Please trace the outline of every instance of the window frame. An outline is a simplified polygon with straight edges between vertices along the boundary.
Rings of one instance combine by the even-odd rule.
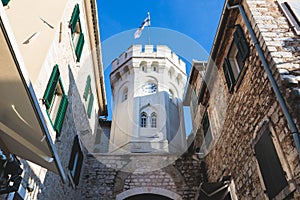
[[[235,26],[235,30],[233,34],[233,39],[230,46],[227,56],[224,58],[223,67],[223,71],[228,89],[229,93],[231,93],[235,90],[237,90],[241,82],[246,70],[245,62],[249,56],[250,52],[250,47],[248,42],[247,42],[243,28],[238,24],[236,25]],[[240,60],[236,57],[240,57],[241,60]],[[233,72],[235,71],[236,73]]]
[[[212,145],[213,139],[213,135],[211,129],[211,125],[208,112],[207,109],[204,113],[203,117],[202,118],[202,122],[201,122],[203,133],[204,142],[206,151],[208,151]],[[208,140],[208,136],[210,139],[211,140]],[[210,137],[209,136],[210,134]]]
[[[157,128],[157,116],[156,112],[152,112],[150,120],[151,128]]]
[[[261,138],[266,131],[269,131],[270,137],[275,148],[275,152],[277,155],[282,168],[285,174],[285,178],[288,184],[272,199],[276,199],[278,197],[282,198],[288,196],[296,189],[296,185],[294,180],[293,179],[293,175],[291,170],[286,159],[282,149],[280,143],[279,139],[273,127],[273,124],[268,120],[270,119],[267,119],[260,123],[261,125],[254,134],[251,146],[255,157],[256,166],[258,173],[260,181],[262,187],[265,192],[265,198],[269,198],[267,194],[266,187],[262,172],[257,157],[256,157],[254,148]]]
[[[56,132],[58,138],[60,136],[63,124],[67,109],[68,105],[68,98],[66,94],[65,93],[63,85],[60,77],[59,66],[56,64],[53,68],[52,72],[49,78],[43,98],[43,102],[46,108],[46,112],[53,128]],[[57,88],[59,88],[60,93],[57,96]]]
[[[78,135],[75,135],[73,142],[69,163],[68,167],[69,171],[68,175],[71,182],[72,187],[75,188],[77,185],[78,187],[81,171],[84,157],[80,143],[80,141]],[[76,158],[77,156],[77,160]]]
[[[74,49],[74,50],[76,57],[76,62],[80,62],[81,57],[83,49],[84,43],[84,33],[83,35],[80,19],[80,13],[79,4],[76,4],[73,10],[71,18],[69,23],[69,27],[71,30],[71,34],[72,42]]]
[[[148,116],[146,112],[142,111],[144,112],[141,112],[140,117],[140,127],[143,128],[147,128],[147,120]]]
[[[279,5],[284,14],[287,19],[289,23],[293,28],[296,34],[299,35],[300,35],[300,16],[297,16],[297,13],[294,13],[293,8],[294,7],[290,4],[288,3],[292,0],[277,0],[277,2]]]

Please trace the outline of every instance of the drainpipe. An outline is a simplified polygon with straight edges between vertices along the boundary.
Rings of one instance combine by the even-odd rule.
[[[261,48],[259,45],[258,41],[251,26],[243,8],[240,4],[238,5],[230,6],[227,2],[226,6],[228,10],[238,8],[246,25],[259,56],[262,62],[264,68],[271,83],[271,85],[274,91],[278,101],[281,107],[286,118],[291,131],[293,135],[293,136],[299,159],[300,157],[300,145],[299,134],[296,126],[288,110],[286,103],[283,98],[278,86],[272,74],[268,64]]]

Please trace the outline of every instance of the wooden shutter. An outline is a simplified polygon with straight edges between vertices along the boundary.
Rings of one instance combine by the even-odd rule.
[[[9,2],[11,0],[2,0],[3,6],[6,6]]]
[[[240,54],[243,61],[248,57],[249,53],[249,46],[244,35],[243,29],[239,26],[240,25],[236,26],[236,29],[234,35],[234,41],[238,49],[238,51]]]
[[[59,137],[61,131],[64,119],[68,104],[68,100],[67,95],[64,94],[62,97],[57,114],[55,119],[54,128],[56,131]]]
[[[90,95],[88,106],[87,113],[89,119],[91,116],[92,108],[93,106],[94,96],[92,92]]]
[[[287,181],[285,177],[285,174],[282,167],[273,142],[270,131],[267,129],[260,138],[258,142],[256,143],[254,147],[255,155],[257,159],[262,176],[266,187],[267,193],[270,199],[272,199],[283,189],[288,185]]]
[[[77,59],[76,61],[79,62],[80,60],[81,55],[82,53],[84,42],[84,37],[83,33],[80,33],[76,47],[75,52]]]
[[[229,92],[232,92],[234,87],[235,81],[234,75],[232,70],[231,65],[228,59],[226,58],[225,58],[223,66],[224,76],[225,74],[226,84],[227,82]]]
[[[76,25],[79,19],[80,9],[79,11],[79,6],[80,5],[76,4],[73,10],[73,11],[69,25],[70,29],[71,27],[71,31],[72,35],[74,33],[76,29]]]
[[[59,70],[58,65],[55,65],[53,69],[52,73],[48,82],[46,90],[43,97],[45,104],[46,108],[49,109],[51,105],[53,98],[54,97],[56,88],[59,80],[60,74]]]
[[[78,185],[83,161],[83,154],[80,147],[78,135],[77,134],[74,138],[72,149],[70,157],[70,159],[68,167],[69,170],[72,171],[74,167],[75,167],[75,173],[73,178],[75,185]],[[74,165],[75,158],[76,154],[78,154],[78,158],[76,166],[75,166]]]
[[[91,78],[89,74],[87,78],[84,94],[83,96],[85,100],[86,102],[88,97],[88,96],[91,86]]]

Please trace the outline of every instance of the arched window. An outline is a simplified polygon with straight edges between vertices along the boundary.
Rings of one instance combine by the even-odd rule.
[[[151,128],[156,128],[157,126],[157,115],[154,111],[151,115]]]
[[[174,94],[172,90],[170,88],[169,91],[169,98],[172,100],[174,96]]]
[[[147,124],[147,113],[146,112],[142,112],[141,114],[140,125],[141,127],[145,128]]]
[[[172,66],[168,72],[169,77],[172,78],[175,72],[175,70],[173,68]]]
[[[153,71],[156,72],[158,72],[159,66],[158,68],[159,64],[156,60],[155,62],[153,62],[151,66]]]
[[[147,70],[147,62],[143,61],[140,63],[140,67],[142,71],[146,72]]]
[[[128,96],[128,88],[126,87],[123,91],[122,98],[122,102],[127,100]]]

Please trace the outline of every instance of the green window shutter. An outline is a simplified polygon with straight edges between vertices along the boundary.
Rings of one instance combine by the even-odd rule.
[[[6,6],[9,2],[11,0],[2,0],[3,6]]]
[[[54,128],[56,131],[59,137],[62,128],[63,122],[66,112],[68,104],[68,100],[67,95],[64,94],[62,97],[59,107],[55,120],[54,124]]]
[[[43,98],[44,99],[46,108],[49,109],[51,105],[53,98],[54,97],[56,88],[59,80],[60,74],[59,70],[58,65],[55,65],[54,67],[45,91]]]
[[[94,97],[93,93],[90,94],[90,99],[89,100],[87,112],[88,118],[92,117],[91,116],[92,109],[93,105]]]
[[[77,59],[76,61],[79,62],[80,60],[81,55],[82,53],[84,42],[84,37],[83,33],[80,33],[80,34],[76,47],[75,52]]]
[[[225,58],[223,66],[224,76],[225,74],[226,84],[227,82],[229,92],[232,92],[234,87],[235,81],[234,75],[229,61],[227,58]]]
[[[237,27],[236,25],[236,29],[234,35],[234,41],[242,58],[243,62],[248,57],[249,53],[249,46],[244,35],[243,29],[238,25]]]
[[[87,78],[84,94],[83,96],[85,100],[86,102],[88,97],[88,96],[90,88],[91,88],[91,79],[89,74]]]
[[[70,21],[69,26],[71,28],[71,32],[72,34],[74,33],[76,29],[76,25],[79,19],[79,13],[80,15],[79,6],[80,5],[76,4],[73,10],[72,16]]]
[[[68,169],[72,171],[74,167],[75,167],[75,171],[74,177],[73,178],[75,185],[78,185],[81,171],[83,160],[83,155],[82,151],[80,147],[78,135],[76,135],[74,139],[74,140],[71,153],[70,160],[69,162]],[[78,158],[76,166],[75,166],[74,165],[75,158],[76,154],[78,154]]]

